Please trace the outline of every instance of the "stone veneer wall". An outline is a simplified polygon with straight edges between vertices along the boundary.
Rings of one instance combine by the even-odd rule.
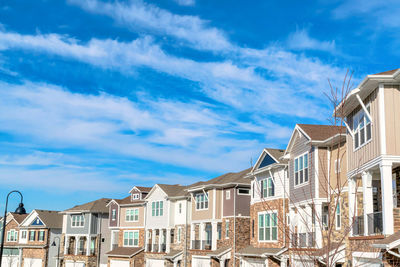
[[[47,267],[47,249],[43,248],[23,248],[22,257],[22,261],[21,266],[30,266],[30,263],[25,259],[33,258],[38,259],[42,259],[42,267]]]

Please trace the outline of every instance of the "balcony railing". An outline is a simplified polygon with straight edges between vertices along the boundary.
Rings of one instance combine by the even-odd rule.
[[[315,232],[310,232],[306,235],[308,236],[308,241],[307,239],[308,243],[308,247],[314,247],[315,245]]]
[[[297,247],[298,245],[298,238],[296,233],[292,233],[291,238],[292,247]]]
[[[307,245],[307,233],[299,233],[299,247],[306,247]]]
[[[353,229],[353,236],[359,236],[364,235],[364,220],[363,216],[356,216],[355,218],[354,216]]]
[[[383,223],[382,216],[382,212],[376,212],[367,215],[368,219],[368,235],[381,234],[382,234],[383,230]]]
[[[192,240],[192,249],[201,249],[201,241],[199,240]]]
[[[84,249],[79,249],[78,248],[77,255],[86,255],[86,250]]]
[[[153,244],[153,247],[152,252],[158,252],[158,244]]]
[[[165,253],[166,251],[166,244],[161,244],[161,250],[158,252]]]

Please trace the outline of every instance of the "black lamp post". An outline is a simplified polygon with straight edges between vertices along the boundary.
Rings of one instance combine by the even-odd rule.
[[[53,243],[52,244],[53,247],[57,246],[55,240],[58,239],[58,248],[57,263],[57,267],[59,267],[59,263],[60,259],[59,260],[60,250],[60,239],[57,235],[54,239]]]
[[[18,193],[20,196],[21,200],[18,207],[15,211],[16,214],[26,214],[26,211],[24,207],[23,200],[23,196],[20,191],[14,190],[10,192],[9,192],[6,199],[5,212],[4,211],[3,223],[1,239],[0,256],[0,267],[1,267],[2,263],[3,252],[5,236],[6,219],[7,215],[8,197],[9,199],[10,194],[14,193]]]

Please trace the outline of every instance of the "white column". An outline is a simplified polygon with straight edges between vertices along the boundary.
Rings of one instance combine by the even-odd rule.
[[[175,261],[174,260],[173,265],[175,267],[177,267],[177,263],[179,262]]]
[[[80,238],[81,237],[77,236],[75,238],[75,255],[79,254],[78,253],[78,247],[80,242]]]
[[[163,231],[164,231],[163,229],[159,229],[159,239],[158,248],[158,252],[161,252],[163,240]]]
[[[157,252],[155,251],[155,247],[156,241],[155,243],[156,233],[156,229],[152,229],[152,244],[151,251],[153,252]]]
[[[221,258],[220,263],[220,267],[225,267],[225,260],[222,260]]]
[[[211,248],[212,250],[216,250],[217,248],[217,244],[218,236],[217,227],[218,223],[216,222],[212,222],[212,236],[211,234],[212,239]]]
[[[393,200],[392,177],[392,162],[382,162],[380,165],[381,178],[382,200],[382,206],[383,228],[383,234],[386,235],[394,234],[393,204]]]
[[[363,198],[363,208],[364,214],[363,212],[364,224],[364,235],[367,236],[368,234],[368,230],[370,227],[368,224],[368,214],[374,213],[373,212],[373,205],[372,184],[372,176],[371,172],[363,172],[362,174],[362,178]]]
[[[353,236],[353,226],[355,222],[356,210],[355,212],[356,194],[356,179],[352,178],[349,178],[348,181],[348,193],[349,213],[349,220],[351,228],[350,231],[350,236]]]
[[[167,228],[166,233],[166,253],[169,253],[170,252],[171,236],[171,229],[169,228]]]
[[[280,267],[286,267],[286,263],[287,259],[283,257],[282,256],[280,263]]]
[[[315,213],[315,244],[317,248],[322,248],[322,228],[321,230],[322,222],[322,204],[320,203],[316,203],[315,205],[314,203]]]
[[[200,223],[199,235],[200,237],[200,249],[204,250],[202,249],[204,249],[204,244],[203,246],[205,239],[205,223]]]
[[[69,242],[69,236],[65,235],[65,242],[64,251],[64,255],[67,255],[68,254]]]
[[[195,239],[195,224],[191,224],[190,229],[190,245],[189,243],[190,249],[193,249],[194,248],[193,245],[194,242],[193,242]]]
[[[149,230],[146,229],[145,232],[145,252],[148,252],[148,245],[149,241],[148,243],[149,239]]]
[[[90,249],[91,237],[89,236],[88,235],[87,240],[86,249],[87,247],[86,255],[89,256],[90,254]]]

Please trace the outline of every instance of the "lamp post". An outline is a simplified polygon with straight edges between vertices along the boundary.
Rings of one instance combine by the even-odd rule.
[[[55,240],[58,239],[58,247],[57,262],[57,267],[59,267],[59,263],[60,259],[59,260],[60,250],[60,239],[57,235],[54,239],[53,243],[52,244],[53,248],[54,246],[55,248],[56,244]]]
[[[16,214],[26,214],[26,211],[24,207],[23,200],[23,196],[20,191],[14,190],[10,192],[9,192],[6,198],[5,213],[4,211],[3,223],[1,239],[0,256],[0,267],[1,267],[2,263],[3,252],[5,236],[5,232],[7,213],[8,199],[11,194],[13,193],[17,193],[19,194],[21,199],[18,207],[15,211]]]

